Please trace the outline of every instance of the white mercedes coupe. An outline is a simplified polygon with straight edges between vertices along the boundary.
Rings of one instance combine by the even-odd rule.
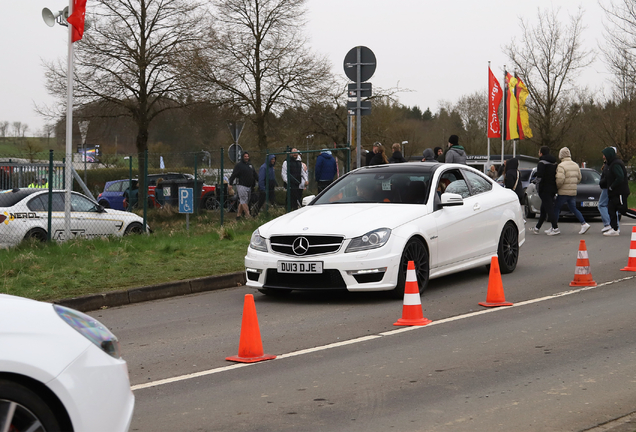
[[[408,260],[414,261],[420,292],[426,288],[429,280],[480,266],[489,265],[493,256],[497,256],[502,273],[510,273],[516,268],[520,248],[525,240],[524,220],[519,200],[513,191],[503,188],[477,170],[465,165],[430,163],[403,163],[359,168],[338,179],[317,196],[306,197],[303,201],[306,206],[264,224],[253,233],[245,260],[247,285],[269,295],[281,295],[296,290],[344,289],[351,291],[390,291],[397,297],[403,297]]]

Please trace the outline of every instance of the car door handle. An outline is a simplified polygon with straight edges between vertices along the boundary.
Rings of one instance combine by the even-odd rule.
[[[480,203],[475,203],[473,209],[475,211],[477,211],[481,209],[480,205],[478,204]]]

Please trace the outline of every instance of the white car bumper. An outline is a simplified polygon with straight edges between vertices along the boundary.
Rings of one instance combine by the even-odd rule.
[[[128,431],[132,418],[134,406],[134,396],[131,390],[126,362],[121,359],[116,359],[106,354],[95,346],[91,345],[54,380],[46,384],[58,395],[67,410],[76,432],[88,431],[93,432],[124,432]]]
[[[403,249],[403,244],[398,245],[395,237],[387,244],[380,248],[362,252],[344,253],[348,240],[344,243],[340,251],[336,253],[303,257],[297,257],[281,254],[260,252],[249,247],[245,260],[247,286],[258,288],[281,288],[305,290],[318,289],[346,289],[350,291],[384,291],[394,289],[397,283],[398,269]],[[321,262],[322,266],[322,273],[318,274],[306,273],[277,273],[278,262],[309,263]]]

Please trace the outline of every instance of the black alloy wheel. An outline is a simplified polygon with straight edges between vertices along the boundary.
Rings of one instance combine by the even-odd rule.
[[[519,253],[518,232],[515,224],[509,221],[504,227],[501,234],[497,250],[500,269],[501,274],[505,274],[512,273],[515,269],[518,261]]]
[[[124,233],[125,235],[134,234],[142,234],[143,232],[143,228],[141,224],[139,223],[134,222],[129,225],[126,229]]]
[[[31,239],[38,242],[46,242],[47,238],[47,236],[46,231],[40,228],[34,228],[27,232],[25,236],[25,240],[31,240]]]
[[[531,211],[531,209],[528,196],[526,194],[524,201],[523,209],[524,211],[524,219],[534,218],[535,217],[535,213]]]
[[[416,275],[420,294],[426,289],[429,279],[429,273],[430,265],[428,252],[422,240],[416,238],[412,238],[407,243],[402,254],[399,266],[398,282],[396,288],[390,292],[393,298],[403,298],[405,289],[406,275],[409,261],[413,261],[415,266]]]
[[[4,431],[19,432],[35,431],[42,432],[52,432],[60,430],[57,419],[49,406],[35,393],[26,387],[11,381],[0,380],[0,430]]]

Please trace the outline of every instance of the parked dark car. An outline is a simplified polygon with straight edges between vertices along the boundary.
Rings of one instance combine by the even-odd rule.
[[[577,185],[576,207],[586,219],[596,217],[600,217],[600,213],[598,209],[598,202],[601,190],[599,184],[601,174],[597,171],[590,168],[581,168],[581,182]],[[531,218],[540,213],[541,200],[536,189],[536,168],[534,168],[530,177],[530,183],[525,192],[524,211],[526,218]],[[565,204],[561,209],[560,214],[561,217],[574,217]]]

